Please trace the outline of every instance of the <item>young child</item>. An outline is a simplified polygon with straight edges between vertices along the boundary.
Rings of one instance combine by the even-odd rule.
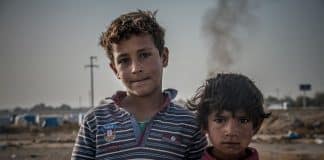
[[[156,12],[144,11],[140,10],[124,14],[114,20],[100,38],[100,45],[105,49],[110,60],[110,67],[113,71],[118,79],[121,80],[127,91],[119,91],[109,99],[113,101],[108,104],[96,107],[89,111],[85,116],[83,124],[80,128],[73,151],[71,159],[167,159],[171,160],[184,159],[199,159],[201,156],[207,144],[207,140],[196,122],[195,115],[184,107],[178,106],[170,101],[176,96],[176,90],[172,89],[162,90],[162,76],[163,68],[167,66],[169,50],[164,46],[164,30],[156,21],[155,16]]]
[[[212,146],[207,148],[202,158],[204,160],[258,160],[258,152],[253,148],[248,147],[253,135],[256,134],[262,123],[264,118],[266,118],[271,114],[265,114],[263,107],[263,96],[261,92],[249,78],[243,75],[231,73],[221,73],[214,77],[209,79],[199,88],[198,88],[196,93],[189,102],[189,108],[197,111],[198,122],[203,130],[207,133]]]

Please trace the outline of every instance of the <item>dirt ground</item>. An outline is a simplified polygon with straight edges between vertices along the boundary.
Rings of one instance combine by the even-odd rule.
[[[56,160],[65,160],[70,159],[72,150],[79,126],[76,124],[65,124],[61,127],[57,128],[53,128],[43,129],[36,127],[12,127],[6,131],[10,133],[5,133],[0,134],[0,160]]]
[[[251,146],[255,147],[258,150],[261,160],[324,160],[324,110],[313,109],[315,110],[301,110],[279,111],[272,111],[272,117],[264,121],[264,124],[257,135],[253,139]],[[2,128],[0,135],[0,160],[59,160],[71,159],[70,158],[75,138],[77,134],[78,125],[66,124],[59,128],[47,129],[43,129],[36,127],[20,127]],[[290,138],[287,134],[290,131],[296,133],[299,137]]]

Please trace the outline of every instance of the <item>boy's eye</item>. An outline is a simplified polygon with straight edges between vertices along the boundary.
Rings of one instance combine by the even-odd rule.
[[[125,64],[129,62],[129,59],[127,58],[122,58],[118,59],[117,63],[120,64]]]
[[[245,124],[249,123],[250,120],[247,118],[240,118],[239,121],[241,124]]]
[[[148,52],[142,52],[141,54],[140,52],[140,56],[139,54],[140,58],[144,58],[142,59],[149,57],[151,54]]]

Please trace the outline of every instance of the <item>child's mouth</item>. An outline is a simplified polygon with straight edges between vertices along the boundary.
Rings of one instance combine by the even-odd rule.
[[[232,149],[236,150],[236,149],[240,148],[240,143],[236,142],[223,142],[222,145],[223,147],[228,149]]]
[[[146,81],[150,79],[149,77],[145,77],[147,78],[138,79],[130,81],[132,84],[137,86],[141,86],[146,84]]]
[[[238,142],[222,142],[222,144],[227,145],[231,145],[235,146],[236,145],[240,145],[240,143]]]
[[[149,79],[149,77],[145,77],[147,78],[139,79],[131,81],[131,83],[133,83],[145,81]]]

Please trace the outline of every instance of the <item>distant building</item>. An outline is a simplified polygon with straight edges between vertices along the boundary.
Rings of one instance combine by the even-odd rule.
[[[8,114],[9,115],[1,115],[0,118],[0,127],[5,127],[11,125],[12,121],[12,117]]]
[[[64,116],[64,121],[71,123],[76,123],[80,125],[81,125],[84,117],[84,113],[72,113]]]
[[[288,103],[286,102],[282,102],[284,103],[277,103],[269,104],[267,108],[270,110],[287,110],[288,109],[287,105],[288,107]]]
[[[36,125],[37,123],[36,124],[37,115],[33,114],[24,114],[22,115],[17,115],[15,118],[15,125],[20,125],[25,126]]]
[[[52,116],[54,117],[44,117],[41,123],[41,127],[46,128],[53,128],[61,126],[63,123],[62,124],[62,119],[58,117]]]
[[[63,121],[63,116],[55,115],[41,115],[43,116],[39,116],[38,115],[37,122],[40,126],[44,128],[51,127],[58,127],[62,125],[64,120]]]

